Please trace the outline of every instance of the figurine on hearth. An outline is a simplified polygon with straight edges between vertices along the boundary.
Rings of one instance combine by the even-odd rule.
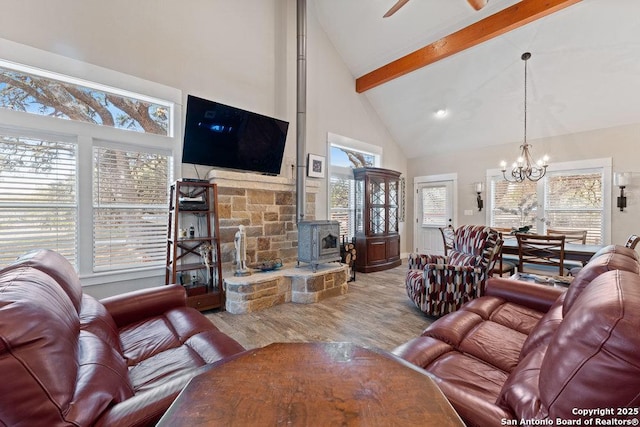
[[[236,232],[234,240],[235,248],[236,251],[235,256],[236,269],[235,276],[243,276],[250,275],[250,271],[247,269],[246,260],[246,236],[245,229],[244,225],[239,225],[239,230]]]

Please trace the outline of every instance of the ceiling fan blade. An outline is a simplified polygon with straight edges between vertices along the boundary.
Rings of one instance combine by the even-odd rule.
[[[483,8],[488,2],[488,0],[467,0],[470,5],[476,10],[479,10]]]
[[[395,5],[390,8],[385,14],[382,18],[386,18],[392,15],[396,12],[408,2],[410,0],[398,0]]]

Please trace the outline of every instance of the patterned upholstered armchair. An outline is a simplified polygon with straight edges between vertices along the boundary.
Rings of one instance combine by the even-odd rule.
[[[463,304],[482,295],[486,281],[494,267],[502,246],[502,241],[499,237],[499,233],[487,226],[477,225],[466,225],[458,228],[455,232],[453,249],[449,249],[446,256],[423,254],[410,254],[408,262],[409,269],[407,273],[406,284],[407,293],[413,302],[426,314],[432,316],[440,316],[455,311]]]

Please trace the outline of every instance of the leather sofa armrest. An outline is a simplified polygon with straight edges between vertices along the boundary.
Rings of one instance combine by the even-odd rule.
[[[528,282],[503,278],[488,278],[484,295],[492,296],[542,312],[547,312],[560,295],[564,293],[564,289]]]
[[[186,292],[183,286],[179,285],[166,285],[138,290],[110,297],[105,298],[100,301],[106,308],[113,318],[117,326],[120,327],[151,317],[160,315],[173,308],[186,306]]]

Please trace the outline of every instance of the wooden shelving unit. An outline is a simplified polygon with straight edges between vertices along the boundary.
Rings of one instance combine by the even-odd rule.
[[[217,193],[217,185],[204,181],[176,181],[171,187],[167,245],[167,259],[165,284],[180,283],[187,289],[187,305],[202,311],[217,308],[224,308],[225,298],[221,269]]]

